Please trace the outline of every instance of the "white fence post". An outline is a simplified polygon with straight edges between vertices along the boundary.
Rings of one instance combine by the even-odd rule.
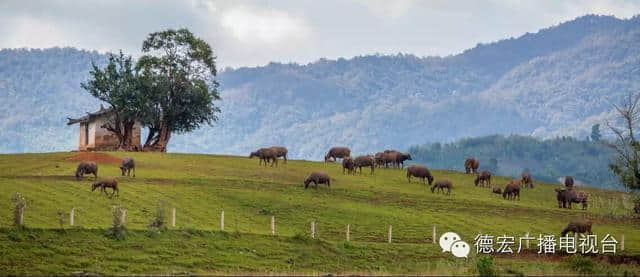
[[[624,234],[622,234],[621,239],[621,251],[624,251],[625,249],[625,238]]]
[[[436,226],[434,223],[432,231],[432,240],[433,244],[436,244]]]
[[[391,243],[392,241],[392,225],[389,225],[388,232],[388,243]]]
[[[125,225],[126,221],[127,211],[127,209],[122,209],[121,217],[121,221],[122,225]]]
[[[271,219],[271,231],[272,235],[275,235],[275,216],[272,216]]]
[[[315,238],[315,232],[316,230],[315,221],[312,221],[311,224],[311,236],[314,240]]]
[[[172,211],[172,227],[175,227],[176,225],[176,208],[173,208]]]
[[[351,225],[347,224],[346,233],[346,241],[350,241],[350,226]]]
[[[220,222],[220,230],[223,231],[224,231],[224,209],[221,213]]]
[[[75,208],[73,208],[70,210],[69,219],[70,226],[74,226],[74,220]]]
[[[531,240],[527,239],[526,239],[526,248],[529,249],[529,244],[530,246],[529,241]],[[529,234],[530,235],[528,231],[526,234],[526,237],[529,238]]]

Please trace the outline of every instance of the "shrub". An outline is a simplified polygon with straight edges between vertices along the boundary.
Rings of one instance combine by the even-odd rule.
[[[571,257],[567,259],[568,267],[582,275],[593,275],[595,272],[594,264],[592,260],[586,257],[580,255],[576,255]]]
[[[166,229],[166,220],[167,208],[168,204],[164,201],[160,201],[157,205],[152,219],[149,225],[148,226],[149,230],[156,233]]]
[[[67,215],[64,211],[60,210],[58,210],[57,213],[57,217],[60,229],[64,229],[65,219]]]
[[[114,206],[112,213],[112,226],[107,232],[107,236],[119,240],[124,240],[126,235],[125,219],[126,209],[119,206]]]
[[[497,276],[496,271],[494,267],[493,260],[491,256],[482,256],[477,259],[476,264],[476,268],[479,276]]]
[[[639,196],[635,198],[633,202],[634,207],[633,208],[636,216],[640,217],[640,196]]]
[[[12,195],[11,200],[13,204],[13,221],[15,226],[18,227],[22,227],[23,225],[23,218],[24,210],[26,207],[26,200],[20,193],[16,192]]]

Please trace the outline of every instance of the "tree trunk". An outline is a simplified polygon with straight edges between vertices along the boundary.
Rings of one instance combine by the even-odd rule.
[[[133,139],[132,134],[133,128],[135,124],[135,121],[126,121],[128,122],[123,122],[122,127],[123,127],[122,134],[122,138],[120,142],[119,149],[119,150],[126,151],[133,151],[133,147],[134,147],[132,139]]]
[[[153,137],[151,129],[148,137],[145,143],[144,150],[146,151],[161,152],[165,152],[171,136],[171,132],[169,127],[167,124],[161,123],[160,129],[153,131],[154,135]],[[156,136],[155,133],[157,130],[158,134]]]
[[[149,127],[149,132],[145,141],[144,146],[143,144],[143,149],[145,149],[151,146],[152,142],[155,138],[156,137],[157,129],[153,127]]]

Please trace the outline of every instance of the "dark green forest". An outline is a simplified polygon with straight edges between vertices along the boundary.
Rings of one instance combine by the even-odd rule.
[[[560,178],[569,175],[585,185],[604,188],[621,189],[617,179],[609,169],[608,165],[613,155],[613,151],[601,142],[590,140],[581,140],[571,137],[560,137],[552,139],[542,140],[527,136],[514,135],[509,136],[493,135],[481,137],[461,139],[455,142],[443,144],[435,143],[410,147],[414,162],[426,164],[429,168],[464,170],[463,164],[466,157],[474,157],[480,160],[480,168],[488,170],[497,175],[517,176],[526,169],[534,176],[534,180],[542,180],[548,182],[558,182]]]

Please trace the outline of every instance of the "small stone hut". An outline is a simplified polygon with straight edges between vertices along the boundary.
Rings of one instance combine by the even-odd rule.
[[[119,142],[116,135],[105,128],[104,125],[108,123],[113,115],[112,111],[101,106],[99,110],[76,119],[68,118],[68,122],[67,125],[79,124],[79,140],[78,151],[112,151],[117,150]],[[140,139],[141,135],[141,126],[140,122],[136,122],[132,130],[131,144],[138,149],[141,149]]]

